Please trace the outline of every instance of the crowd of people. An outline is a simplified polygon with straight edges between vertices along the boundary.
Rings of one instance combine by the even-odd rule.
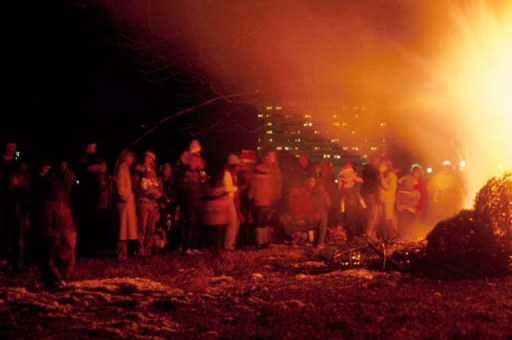
[[[330,162],[312,162],[305,153],[288,164],[280,163],[276,151],[267,149],[258,161],[254,151],[247,150],[227,155],[224,166],[206,171],[206,163],[199,140],[192,140],[176,162],[158,162],[155,152],[148,150],[138,157],[132,150],[123,151],[111,172],[105,160],[98,157],[96,142],[88,143],[83,154],[72,167],[63,159],[54,170],[51,163],[44,162],[32,170],[27,162],[16,159],[16,142],[7,142],[0,158],[0,258],[5,259],[5,267],[15,272],[21,270],[31,258],[39,263],[45,284],[49,287],[57,286],[72,278],[76,256],[95,256],[115,250],[115,256],[121,262],[132,256],[147,257],[166,250],[178,250],[185,256],[209,249],[213,256],[242,247],[266,248],[275,242],[296,242],[299,234],[303,243],[321,250],[329,229],[344,229],[348,240],[364,236],[370,240],[395,238],[408,234],[415,223],[421,219],[427,200],[427,182],[419,165],[413,165],[409,173],[400,178],[391,161],[382,155],[376,155],[360,170],[355,162],[347,161],[336,174]]]

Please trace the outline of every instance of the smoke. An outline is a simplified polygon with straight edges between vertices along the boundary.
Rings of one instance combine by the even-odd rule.
[[[456,165],[461,161],[466,161],[465,175],[469,181],[468,202],[485,180],[499,169],[507,168],[512,157],[506,141],[511,134],[509,93],[511,79],[512,27],[511,7],[509,1],[390,1],[386,0],[346,1],[284,0],[280,1],[209,1],[126,0],[121,2],[97,3],[109,11],[118,28],[123,46],[144,51],[153,57],[155,65],[168,67],[177,78],[181,69],[186,69],[217,93],[224,94],[259,89],[259,101],[316,107],[328,117],[330,108],[347,104],[367,104],[377,115],[390,122],[390,138],[419,162],[436,170],[444,159]]]

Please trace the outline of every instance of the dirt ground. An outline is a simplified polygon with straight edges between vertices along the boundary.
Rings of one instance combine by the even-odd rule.
[[[37,269],[29,269],[21,274],[0,274],[0,335],[1,339],[16,338],[290,338],[296,339],[309,338],[509,338],[512,334],[512,278],[440,281],[396,272],[370,271],[362,268],[342,269],[328,267],[311,248],[302,246],[278,245],[262,250],[243,250],[226,253],[220,258],[213,258],[207,253],[183,256],[176,253],[164,254],[146,259],[130,259],[121,263],[109,258],[79,260],[75,280],[63,288],[48,292],[39,285]]]

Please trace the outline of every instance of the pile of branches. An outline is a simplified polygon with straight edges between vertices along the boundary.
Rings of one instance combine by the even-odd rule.
[[[428,243],[426,251],[425,268],[430,274],[439,275],[455,274],[462,276],[497,276],[509,274],[511,269],[510,261],[512,254],[512,174],[509,173],[500,178],[493,178],[480,190],[475,199],[474,210],[464,210],[454,216],[439,223],[427,237]]]
[[[322,251],[318,255],[322,260],[339,269],[364,268],[375,270],[389,271],[388,270],[405,272],[414,271],[417,265],[424,256],[425,251],[425,247],[423,243],[414,242],[388,241],[381,241],[371,240],[365,237],[359,237],[346,242],[333,244]]]

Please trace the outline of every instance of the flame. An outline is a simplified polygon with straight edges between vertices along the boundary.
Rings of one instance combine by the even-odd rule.
[[[440,58],[430,62],[428,66],[432,73],[433,82],[438,85],[425,91],[422,95],[425,103],[437,102],[439,106],[435,109],[442,113],[442,117],[453,122],[457,128],[454,132],[461,144],[461,156],[466,174],[468,189],[467,206],[471,202],[476,192],[489,178],[501,174],[505,169],[512,170],[512,147],[510,141],[512,137],[512,1],[502,2],[477,1],[462,7],[452,7],[449,13],[451,20],[451,33]]]

